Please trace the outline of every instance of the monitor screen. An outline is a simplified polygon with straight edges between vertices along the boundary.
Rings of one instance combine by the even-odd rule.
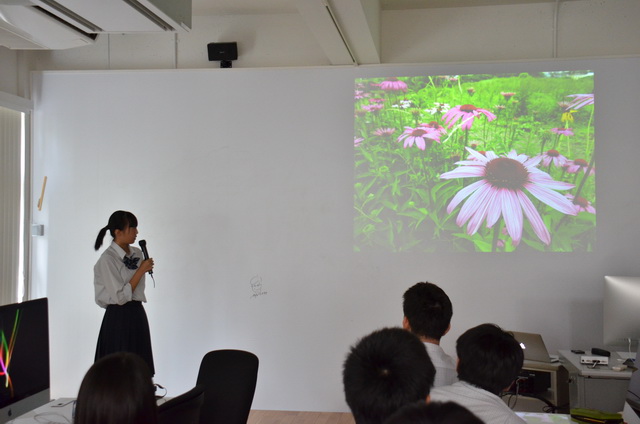
[[[0,306],[0,383],[0,424],[5,422],[31,410],[49,401],[49,392],[50,382],[48,308],[47,298],[43,298],[20,303]]]
[[[627,346],[630,342],[637,343],[640,338],[640,297],[640,277],[605,276],[605,281],[603,303],[603,341],[605,345],[616,346],[614,345]]]

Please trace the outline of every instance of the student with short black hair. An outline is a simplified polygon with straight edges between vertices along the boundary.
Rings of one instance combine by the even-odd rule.
[[[460,404],[468,409],[487,424],[525,424],[524,420],[519,417],[500,399],[499,394],[503,391],[507,390],[518,376],[522,368],[524,357],[522,349],[514,337],[494,324],[483,324],[468,330],[458,338],[456,346],[458,358],[458,376],[460,380],[452,385],[434,389],[431,394],[432,400],[441,402],[452,401]]]
[[[444,351],[440,345],[440,340],[451,328],[450,324],[453,312],[451,301],[445,292],[437,285],[427,282],[420,282],[407,289],[403,296],[403,310],[404,314],[403,327],[417,335],[424,344],[436,369],[436,374],[433,388],[452,384],[457,381],[456,361]]]
[[[451,402],[417,402],[405,406],[401,408],[384,422],[384,424],[483,424],[485,423],[467,409],[457,403]]]
[[[379,424],[404,405],[418,401],[426,402],[433,382],[435,371],[423,343],[413,334],[401,328],[385,328],[373,332],[359,340],[350,350],[345,361],[343,371],[343,381],[346,401],[352,411],[356,424]]]
[[[157,407],[151,373],[147,364],[137,353],[121,352],[105,356],[94,363],[87,372],[81,384],[78,394],[75,410],[74,424],[158,424]]]

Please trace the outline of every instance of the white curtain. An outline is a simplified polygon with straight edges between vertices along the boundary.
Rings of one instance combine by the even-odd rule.
[[[21,152],[22,146],[22,113],[11,109],[0,107],[0,249],[0,304],[15,303],[18,299],[18,284],[21,278],[19,265],[21,254],[20,236],[21,232],[20,224],[21,220],[22,164]]]

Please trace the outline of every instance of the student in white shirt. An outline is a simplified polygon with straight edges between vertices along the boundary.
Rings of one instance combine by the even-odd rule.
[[[95,251],[100,248],[107,230],[113,238],[113,242],[102,254],[94,267],[94,278],[95,300],[100,307],[106,308],[98,339],[95,357],[96,361],[109,354],[122,351],[136,353],[144,359],[149,367],[151,374],[155,374],[148,321],[142,302],[146,302],[145,291],[145,274],[153,269],[153,258],[144,259],[140,249],[131,245],[136,241],[138,220],[130,211],[116,211],[111,216],[107,225],[99,231],[95,244]]]
[[[452,385],[433,389],[430,396],[433,401],[446,402],[450,401],[458,403],[466,408],[487,424],[525,424],[524,420],[519,417],[500,399],[499,394],[509,388],[513,382],[518,376],[523,364],[524,354],[519,344],[511,334],[504,331],[494,324],[483,324],[466,331],[457,340],[456,347],[458,358],[458,376],[460,380]]]
[[[437,285],[427,282],[419,282],[407,290],[403,296],[403,310],[404,314],[403,327],[417,335],[423,342],[436,369],[436,374],[433,388],[452,384],[457,381],[456,361],[444,351],[440,345],[440,340],[450,329],[450,324],[453,312],[451,301],[445,292]]]
[[[343,366],[343,379],[345,398],[354,418],[356,424],[380,424],[404,405],[418,401],[426,402],[433,382],[435,371],[424,346],[415,335],[401,328],[383,328],[364,337],[351,347]]]

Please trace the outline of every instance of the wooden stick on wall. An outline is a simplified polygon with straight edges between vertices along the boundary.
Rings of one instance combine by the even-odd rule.
[[[44,176],[42,187],[41,195],[38,201],[37,206],[38,210],[41,211],[44,197],[47,180],[47,176]]]

